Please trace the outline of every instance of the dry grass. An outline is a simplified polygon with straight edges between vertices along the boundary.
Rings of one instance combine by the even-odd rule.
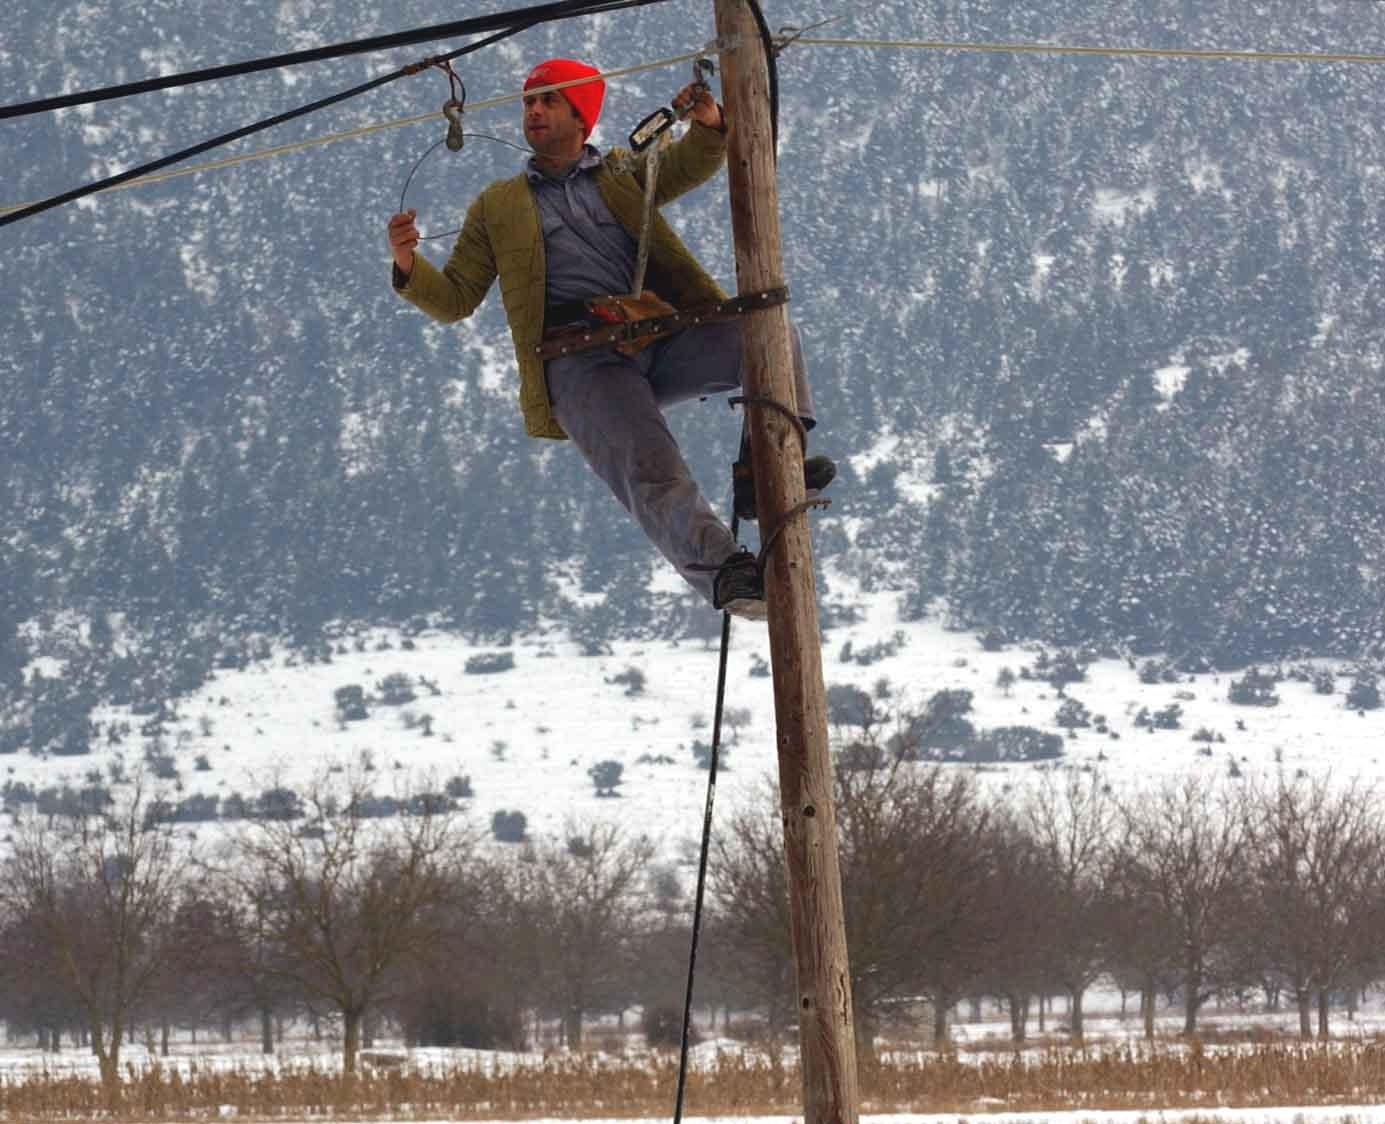
[[[0,1080],[0,1118],[11,1120],[85,1119],[171,1121],[214,1119],[231,1105],[240,1119],[336,1119],[666,1117],[671,1111],[677,1064],[671,1057],[632,1063],[564,1055],[493,1074],[473,1065],[434,1069],[400,1068],[348,1077],[310,1067],[277,1072],[150,1069],[128,1073],[119,1112],[109,1115],[99,1085],[81,1078],[38,1076]],[[861,1110],[875,1113],[1147,1109],[1183,1107],[1363,1104],[1385,1101],[1385,1048],[1371,1042],[1326,1045],[1250,1044],[1237,1049],[1207,1049],[1200,1045],[1076,1049],[1056,1048],[1012,1056],[924,1055],[872,1065],[861,1071]],[[686,1111],[698,1115],[753,1115],[801,1112],[798,1071],[753,1055],[727,1054],[690,1075]]]

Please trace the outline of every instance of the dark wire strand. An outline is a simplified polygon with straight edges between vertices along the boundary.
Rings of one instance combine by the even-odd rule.
[[[689,1064],[689,1054],[696,965],[703,917],[706,884],[719,762],[731,628],[731,613],[723,611],[720,654],[709,762],[709,771],[700,848],[682,1024],[673,1124],[681,1124],[683,1113]],[[733,539],[738,537],[739,521],[733,510],[730,532]]]
[[[407,66],[360,85],[264,120],[248,125],[153,161],[40,201],[0,216],[0,228],[64,204],[155,172],[210,150],[339,103],[416,72],[415,66]],[[509,28],[448,54],[443,58],[450,60],[492,45],[532,27],[532,22]]]
[[[398,210],[402,213],[406,210],[406,195],[413,178],[421,166],[434,151],[446,142],[446,137],[431,144],[414,164],[408,174],[401,190],[400,201]],[[466,132],[462,137],[488,140],[528,154],[532,150],[503,139],[486,134]],[[436,234],[420,236],[420,241],[429,241],[459,234],[461,227]]]
[[[8,106],[0,106],[0,120],[93,103],[297,65],[511,28],[520,23],[526,26],[665,2],[665,0],[559,0],[551,3],[334,45],[309,49],[102,88],[49,97]]]
[[[768,74],[768,89],[770,104],[771,126],[774,154],[777,162],[779,126],[779,80],[777,64],[777,49],[767,21],[758,0],[747,0],[759,29],[765,52]]]

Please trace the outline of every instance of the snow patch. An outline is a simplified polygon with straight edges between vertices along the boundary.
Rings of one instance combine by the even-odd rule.
[[[1181,365],[1172,365],[1157,369],[1154,373],[1154,382],[1157,392],[1167,403],[1182,390],[1190,371],[1189,367]]]
[[[1092,209],[1094,221],[1107,223],[1118,226],[1123,225],[1131,217],[1137,217],[1152,209],[1156,200],[1156,191],[1151,187],[1147,187],[1135,192],[1124,192],[1111,189],[1097,189]]]

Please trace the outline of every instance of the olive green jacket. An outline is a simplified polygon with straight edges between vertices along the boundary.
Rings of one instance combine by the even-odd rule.
[[[439,322],[452,323],[469,317],[483,300],[497,276],[519,366],[521,407],[528,435],[562,439],[566,436],[552,415],[541,360],[535,352],[544,332],[546,262],[538,210],[525,173],[488,186],[471,206],[447,264],[440,271],[419,254],[407,282],[394,291]],[[650,235],[650,252],[646,286],[680,309],[726,299],[724,293],[699,264],[662,216],[656,212]],[[661,153],[655,204],[663,205],[709,179],[725,162],[725,135],[695,122],[684,135]],[[599,192],[617,219],[632,237],[638,240],[643,214],[643,163],[634,174],[618,171],[622,149],[607,154],[596,173]]]

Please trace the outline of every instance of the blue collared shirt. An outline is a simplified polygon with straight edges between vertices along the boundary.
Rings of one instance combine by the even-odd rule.
[[[531,158],[525,170],[536,200],[542,228],[546,260],[547,302],[551,305],[595,296],[628,292],[633,282],[638,247],[636,241],[626,232],[602,198],[596,184],[595,173],[602,160],[594,146],[586,145],[576,164],[561,178],[544,173]]]

